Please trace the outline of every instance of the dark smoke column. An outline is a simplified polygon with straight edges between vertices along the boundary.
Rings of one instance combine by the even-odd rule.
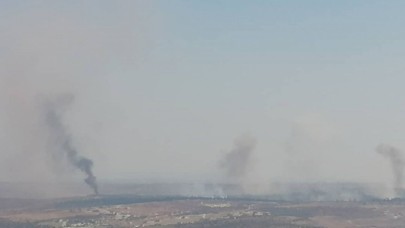
[[[241,136],[234,141],[234,145],[233,149],[226,154],[220,162],[220,168],[224,169],[226,176],[232,180],[236,180],[241,181],[245,176],[248,170],[249,163],[254,149],[256,144],[256,140],[249,136]]]
[[[391,164],[394,176],[394,188],[396,195],[396,196],[401,197],[403,194],[403,179],[404,163],[402,153],[400,150],[390,145],[384,144],[380,144],[376,149],[377,153],[378,153],[389,159]]]
[[[58,154],[54,157],[61,157],[57,155],[60,155],[67,159],[69,163],[78,169],[82,172],[87,175],[84,181],[92,188],[95,194],[98,194],[98,188],[96,178],[93,173],[92,169],[93,165],[93,161],[87,158],[80,155],[72,143],[72,137],[67,131],[65,127],[62,122],[62,115],[64,110],[73,100],[73,96],[62,96],[50,102],[46,103],[45,108],[45,117],[46,123],[49,129],[52,139],[52,143],[55,148],[53,152]]]

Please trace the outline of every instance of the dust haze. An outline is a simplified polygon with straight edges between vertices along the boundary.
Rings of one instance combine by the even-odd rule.
[[[106,4],[103,9],[113,14],[105,17],[104,12],[85,2],[83,6],[64,9],[62,2],[28,9],[20,8],[1,16],[0,29],[0,182],[47,183],[80,183],[86,188],[83,195],[102,192],[102,182],[189,183],[180,193],[187,195],[224,196],[233,191],[227,184],[233,184],[243,189],[242,194],[274,194],[290,191],[292,196],[298,196],[294,190],[302,187],[314,199],[353,198],[374,195],[385,197],[400,196],[402,192],[404,162],[400,150],[388,145],[375,146],[378,142],[386,140],[399,141],[390,128],[401,125],[394,121],[381,126],[378,117],[364,116],[357,108],[361,105],[341,103],[341,109],[329,106],[332,102],[318,99],[326,99],[329,88],[339,94],[336,83],[323,80],[324,75],[332,74],[327,67],[320,68],[307,65],[295,68],[278,64],[280,57],[250,59],[249,53],[239,55],[216,53],[215,45],[226,46],[225,37],[236,39],[240,35],[216,35],[208,38],[197,32],[184,35],[175,18],[175,14],[162,15],[158,6],[144,1],[126,1],[122,6],[110,9]],[[356,191],[353,195],[340,192],[327,194],[335,185],[329,182],[344,183],[344,191],[353,191],[345,183],[355,183]],[[345,99],[360,102],[361,97],[345,95]],[[300,79],[303,70],[308,69],[309,80]],[[210,25],[207,30],[217,32],[217,27]],[[199,45],[214,45],[203,51]],[[68,194],[70,189],[57,190]],[[253,134],[239,136],[245,131]],[[210,41],[200,43],[203,37]],[[310,86],[321,84],[315,90]],[[243,28],[241,32],[255,30]]]

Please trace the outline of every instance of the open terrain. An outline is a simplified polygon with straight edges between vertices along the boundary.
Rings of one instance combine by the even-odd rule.
[[[130,195],[102,195],[97,196],[57,199],[31,200],[1,199],[0,203],[2,207],[0,211],[0,227],[186,227],[305,227],[330,227],[334,228],[351,227],[402,227],[405,222],[405,203],[401,200],[380,200],[349,202],[303,202],[262,200],[257,200],[238,198],[218,199],[185,197],[150,197]]]

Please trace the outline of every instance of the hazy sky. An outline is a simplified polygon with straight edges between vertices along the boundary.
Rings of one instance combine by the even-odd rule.
[[[41,125],[39,106],[43,98],[69,93],[75,95],[75,101],[66,114],[65,121],[75,143],[83,155],[93,158],[95,173],[100,181],[115,180],[150,181],[221,181],[224,176],[217,164],[233,146],[234,139],[245,134],[255,138],[257,142],[248,173],[251,181],[315,181],[319,180],[377,182],[390,182],[392,178],[388,161],[375,152],[375,147],[382,142],[389,143],[405,150],[405,37],[405,1],[257,1],[179,1],[12,1],[2,0],[0,7],[0,180],[35,181],[49,181],[62,176],[80,179],[82,175],[56,164],[47,154],[46,129]]]

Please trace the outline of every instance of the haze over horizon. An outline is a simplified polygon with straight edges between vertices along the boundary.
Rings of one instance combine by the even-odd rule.
[[[43,120],[42,104],[47,101],[69,93],[74,99],[61,116],[66,133],[80,156],[91,159],[95,176],[101,181],[118,180],[181,182],[227,182],[235,164],[245,167],[237,176],[238,181],[251,183],[337,181],[376,183],[391,187],[394,178],[389,161],[374,151],[381,142],[392,145],[400,151],[405,149],[405,65],[405,34],[403,30],[405,2],[395,1],[225,1],[110,1],[18,1],[4,0],[0,5],[0,182],[56,182],[82,181],[85,177],[80,171],[49,146],[50,132]],[[236,142],[242,137],[252,138],[247,147]],[[235,152],[250,162],[245,164],[231,154]],[[224,165],[219,164],[228,157],[232,160]]]

